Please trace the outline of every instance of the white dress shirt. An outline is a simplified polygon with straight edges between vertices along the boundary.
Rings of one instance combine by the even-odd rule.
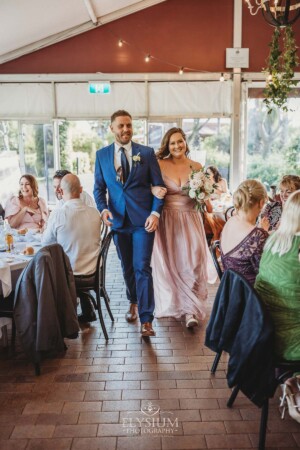
[[[85,191],[83,190],[80,195],[80,198],[85,205],[96,208],[96,204],[92,196]],[[59,208],[63,206],[65,202],[64,201],[63,199],[58,200],[57,198],[56,201],[56,206]]]
[[[131,140],[128,144],[124,145],[120,145],[119,143],[115,142],[114,145],[114,166],[117,173],[118,170],[121,166],[121,153],[122,153],[120,149],[121,147],[124,148],[125,154],[129,163],[130,169],[131,171],[132,165],[132,145]]]
[[[47,224],[47,227],[42,236],[42,245],[48,245],[54,243],[59,243],[63,248],[70,260],[74,275],[86,275],[93,274],[96,269],[97,260],[100,249],[101,241],[100,232],[101,220],[100,213],[94,208],[86,205],[79,199],[71,199],[64,203],[62,207],[54,210],[51,214]]]

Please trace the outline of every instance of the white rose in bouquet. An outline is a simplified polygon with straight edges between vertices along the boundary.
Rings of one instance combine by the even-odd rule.
[[[189,197],[193,199],[196,198],[196,191],[194,189],[190,189],[189,193]]]
[[[190,188],[194,190],[199,189],[197,188],[201,187],[202,182],[200,180],[192,179],[190,181]]]
[[[204,192],[200,192],[198,196],[199,201],[200,200],[204,200],[205,198],[205,193]]]

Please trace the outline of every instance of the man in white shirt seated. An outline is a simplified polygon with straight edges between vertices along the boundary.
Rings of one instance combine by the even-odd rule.
[[[53,186],[54,192],[56,196],[56,205],[57,207],[61,207],[64,203],[61,192],[60,187],[62,178],[66,175],[71,173],[70,171],[66,170],[57,170],[54,175],[53,178]],[[80,197],[84,204],[96,208],[96,205],[94,200],[92,196],[90,195],[85,191],[84,191],[81,186]]]
[[[54,243],[58,243],[62,246],[70,261],[75,277],[76,287],[83,287],[93,279],[96,269],[97,259],[100,251],[101,241],[100,231],[101,223],[101,216],[97,209],[86,205],[80,198],[81,187],[79,178],[73,174],[67,174],[62,178],[60,189],[64,203],[61,207],[54,210],[51,214],[45,231],[42,237],[42,245],[48,245]],[[82,315],[77,316],[80,322],[90,322],[96,320],[96,316],[93,305],[87,295],[83,293],[80,296]]]

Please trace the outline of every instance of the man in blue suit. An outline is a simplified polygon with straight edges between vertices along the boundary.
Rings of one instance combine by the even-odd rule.
[[[130,307],[125,319],[129,322],[136,320],[138,313],[141,323],[141,330],[142,336],[156,336],[152,326],[154,307],[154,297],[152,271],[150,264],[155,232],[158,226],[159,218],[163,205],[163,200],[154,197],[151,192],[151,186],[164,186],[159,166],[153,149],[131,141],[133,133],[131,116],[127,111],[119,110],[112,115],[110,128],[115,137],[114,143],[96,152],[94,197],[105,224],[112,227],[114,240],[122,266]]]

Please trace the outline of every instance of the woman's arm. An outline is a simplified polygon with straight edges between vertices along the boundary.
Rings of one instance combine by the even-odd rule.
[[[6,217],[9,223],[12,228],[20,228],[22,225],[24,218],[24,217],[27,212],[28,208],[26,206],[22,208],[21,208],[19,212],[13,215],[8,216]],[[31,209],[30,211],[32,211]]]

